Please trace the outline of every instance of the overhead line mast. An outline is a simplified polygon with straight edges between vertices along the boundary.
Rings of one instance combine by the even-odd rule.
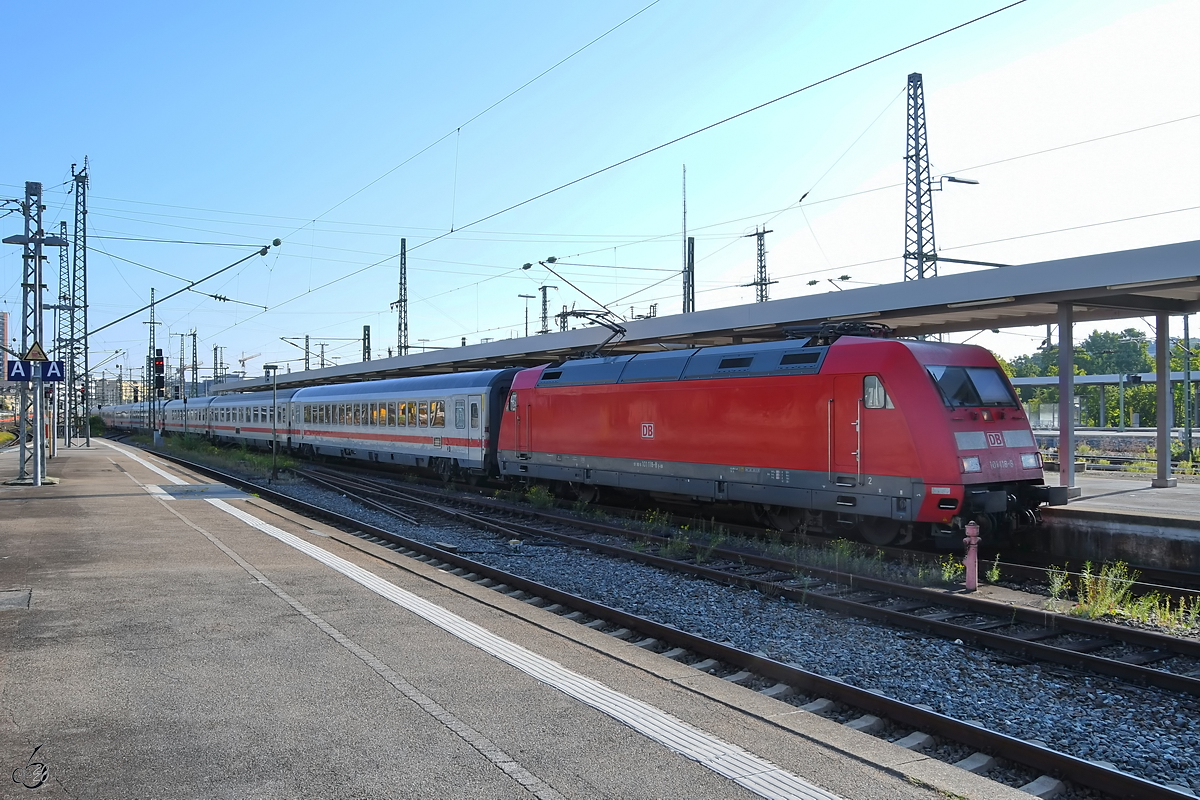
[[[409,355],[408,306],[406,255],[406,239],[402,238],[400,248],[398,299],[392,305],[398,309],[397,356]]]
[[[53,346],[56,359],[64,361],[66,370],[65,379],[55,400],[55,406],[59,411],[61,418],[57,426],[65,443],[68,448],[71,444],[72,430],[71,420],[72,402],[70,398],[73,390],[74,378],[72,373],[73,363],[73,301],[73,278],[71,270],[71,253],[68,247],[61,247],[59,253],[59,290],[55,306],[56,336]],[[60,236],[64,241],[68,240],[68,226],[66,220],[61,220],[60,225]]]
[[[766,264],[765,235],[774,231],[764,229],[760,231],[756,225],[756,233],[748,234],[742,238],[757,237],[757,267],[756,280],[746,286],[756,286],[756,302],[766,302],[769,298],[769,285],[777,282],[768,279]]]
[[[937,257],[934,233],[932,202],[932,184],[929,158],[922,74],[913,73],[908,76],[908,116],[906,157],[906,217],[905,222],[906,240],[904,256],[905,266],[904,279],[908,281],[937,276]]]

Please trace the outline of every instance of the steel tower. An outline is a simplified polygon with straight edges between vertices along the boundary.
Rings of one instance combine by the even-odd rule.
[[[906,239],[904,256],[905,266],[904,280],[915,280],[937,276],[937,258],[934,234],[932,203],[932,191],[922,76],[918,72],[908,75],[908,124],[906,158]]]
[[[765,235],[774,231],[764,229],[759,231],[756,225],[756,233],[747,235],[743,238],[757,237],[757,265],[756,280],[746,286],[756,286],[756,302],[766,302],[769,298],[769,285],[778,282],[769,280],[766,265]]]

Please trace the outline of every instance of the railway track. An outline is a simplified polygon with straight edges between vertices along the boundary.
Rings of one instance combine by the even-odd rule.
[[[996,564],[1005,582],[1047,585],[1049,570],[1063,570],[1072,581],[1078,581],[1081,573],[1069,570],[1069,565],[1078,568],[1084,566],[1080,561],[1071,565],[1033,553],[1010,555],[1009,560],[1000,561],[1000,550],[1011,553],[1014,548],[997,548],[985,542],[980,546],[980,560],[989,566]],[[1146,565],[1129,564],[1128,573],[1138,577],[1130,582],[1131,593],[1136,596],[1154,593],[1173,600],[1200,601],[1200,573],[1177,570],[1168,570]],[[734,535],[767,540],[773,535],[786,542],[819,542],[830,546],[846,538],[819,532],[791,534],[739,523],[726,519],[720,525]],[[933,570],[948,551],[933,551],[891,546],[861,545],[901,563],[923,563]],[[359,476],[366,480],[397,479],[398,473],[339,464],[338,473]],[[637,510],[622,506],[602,506],[590,503],[587,507],[608,516],[640,521]],[[435,492],[441,492],[442,483],[404,475],[400,480],[417,492],[426,487]],[[684,515],[666,514],[670,524],[695,527],[710,521]],[[459,486],[460,494],[476,494],[486,497],[478,486]]]
[[[948,592],[905,585],[723,548],[690,548],[690,558],[668,557],[611,541],[629,538],[654,545],[661,553],[674,547],[669,539],[605,524],[568,518],[556,513],[523,512],[540,524],[515,521],[512,508],[481,498],[455,498],[455,505],[474,504],[483,510],[469,512],[451,507],[439,493],[407,487],[403,490],[358,476],[348,479],[328,470],[304,470],[298,474],[344,494],[353,494],[367,504],[393,514],[395,502],[447,515],[504,536],[549,538],[567,544],[732,585],[745,587],[819,608],[962,641],[1024,659],[1044,661],[1087,672],[1200,697],[1200,640],[1186,639]],[[607,539],[581,537],[562,532],[564,526],[582,528]],[[704,563],[696,556],[704,551]]]
[[[1190,796],[1106,765],[1062,753],[1037,743],[1019,739],[845,683],[640,617],[474,561],[444,548],[402,536],[223,473],[198,465],[180,462],[196,470],[351,531],[365,540],[361,548],[377,556],[381,547],[434,566],[619,637],[739,683],[766,683],[763,694],[788,699],[804,710],[822,713],[834,704],[852,708],[847,724],[870,733],[882,720],[910,732],[896,742],[917,751],[936,741],[955,742],[975,752],[957,764],[979,772],[1001,758],[1039,777],[1020,787],[1034,794],[1053,791],[1058,778],[1096,790],[1106,796],[1137,798],[1177,798]],[[434,499],[416,498],[417,515],[393,508],[387,513],[415,520],[427,513],[449,514],[462,523],[479,524],[498,536],[550,536],[550,532],[510,520],[448,507]],[[734,581],[742,586],[764,577],[742,574]],[[596,551],[600,543],[580,539],[581,545]]]

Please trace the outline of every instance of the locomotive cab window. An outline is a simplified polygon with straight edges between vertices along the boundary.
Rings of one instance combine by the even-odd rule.
[[[1017,401],[1008,387],[1008,383],[999,369],[987,367],[928,366],[927,369],[942,395],[944,403],[951,407],[978,406],[996,406],[1017,407]]]
[[[874,375],[866,375],[864,379],[863,387],[864,393],[864,406],[869,409],[890,409],[894,406],[879,377]]]
[[[509,395],[507,407],[509,412],[516,411],[518,406],[518,399],[517,392],[513,391]]]

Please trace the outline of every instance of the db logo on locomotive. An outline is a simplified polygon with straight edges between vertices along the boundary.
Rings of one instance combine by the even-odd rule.
[[[643,422],[641,425],[641,437],[644,439],[654,439],[654,423],[650,422]]]
[[[1005,446],[1003,434],[999,432],[987,432],[987,442],[990,447],[1001,447]]]

